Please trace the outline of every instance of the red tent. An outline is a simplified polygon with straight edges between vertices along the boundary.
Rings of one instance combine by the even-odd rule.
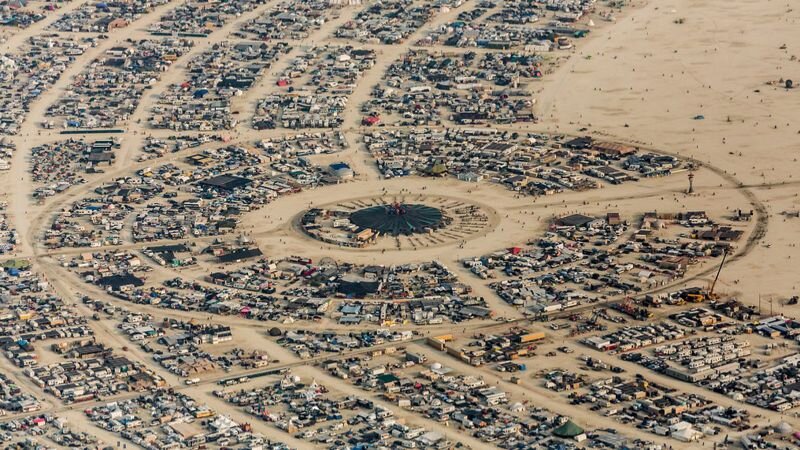
[[[368,126],[372,126],[377,124],[381,121],[379,116],[372,115],[364,118],[362,121],[363,124]]]

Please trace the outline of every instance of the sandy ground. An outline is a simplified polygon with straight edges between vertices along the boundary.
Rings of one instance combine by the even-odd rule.
[[[506,392],[512,404],[516,402],[526,402],[528,408],[537,407],[545,408],[555,413],[573,417],[574,421],[581,426],[594,429],[603,428],[622,429],[622,425],[613,419],[592,413],[575,414],[576,409],[582,409],[571,405],[559,394],[545,388],[536,380],[523,376],[518,384],[509,382],[510,377],[505,376],[501,373],[489,369],[480,371],[487,385],[495,385],[500,389]],[[410,350],[424,354],[433,362],[440,362],[443,366],[453,369],[456,373],[467,374],[474,372],[476,368],[458,360],[441,354],[426,346],[413,346]],[[629,427],[624,427],[624,434],[634,439],[640,439],[662,443],[658,436]],[[678,442],[667,442],[675,448],[693,448],[689,445],[683,446]],[[564,357],[560,362],[566,366],[576,364]],[[533,371],[537,368],[532,366]]]
[[[710,214],[726,215],[725,207],[734,209],[748,204],[732,186],[718,187],[722,180],[716,179],[716,185],[696,185],[698,196],[684,196],[681,191],[686,188],[686,180],[678,175],[664,179],[653,179],[578,193],[567,193],[535,199],[528,197],[515,198],[514,193],[500,186],[486,183],[468,185],[453,179],[424,179],[416,178],[358,181],[308,191],[276,200],[269,207],[245,216],[240,229],[263,244],[268,255],[278,257],[300,253],[312,257],[329,256],[359,262],[380,262],[387,264],[438,259],[457,261],[467,257],[479,256],[514,245],[520,245],[540,235],[554,215],[561,215],[578,211],[601,214],[616,207],[624,215],[632,216],[654,210],[674,210],[701,205],[712,199],[718,204],[708,208]],[[385,187],[389,196],[400,195],[413,199],[418,195],[435,194],[474,204],[492,211],[499,219],[497,223],[489,226],[484,234],[467,240],[462,249],[460,241],[428,247],[406,248],[384,254],[380,246],[357,249],[336,247],[315,240],[298,231],[293,223],[296,217],[310,206],[318,206],[321,198],[326,205],[369,196],[380,197]]]
[[[472,186],[450,180],[411,179],[383,181],[358,142],[359,106],[388,65],[435,25],[451,20],[474,1],[446,14],[440,14],[401,45],[379,48],[378,64],[363,77],[346,110],[344,128],[351,147],[334,157],[350,163],[358,173],[357,181],[282,198],[263,210],[246,216],[243,225],[270,258],[301,254],[316,259],[325,256],[353,262],[390,264],[438,259],[446,263],[488,300],[499,316],[518,317],[519,313],[499,300],[484,284],[460,267],[458,260],[521,244],[538,234],[552,215],[575,211],[597,214],[615,210],[629,216],[652,210],[704,209],[717,218],[737,208],[758,210],[763,220],[747,225],[750,243],[742,242],[720,278],[720,289],[750,303],[772,298],[775,311],[800,317],[798,307],[785,307],[779,301],[797,293],[798,279],[791,261],[800,257],[795,246],[800,237],[800,219],[784,217],[781,212],[799,210],[797,169],[800,89],[788,90],[765,83],[787,77],[800,84],[800,63],[795,59],[800,12],[785,0],[754,2],[743,0],[668,0],[664,2],[639,2],[615,24],[600,24],[588,39],[577,40],[578,47],[566,64],[540,82],[533,83],[541,124],[511,128],[518,130],[547,130],[577,134],[585,126],[591,134],[645,145],[700,160],[709,166],[697,173],[695,197],[682,195],[687,183],[683,175],[550,198],[518,199],[502,187],[485,184]],[[59,294],[77,303],[79,292],[110,300],[102,292],[75,279],[55,263],[55,256],[74,254],[83,250],[44,251],[37,238],[57,209],[89,193],[97,185],[141,167],[184,156],[183,152],[145,163],[134,163],[145,135],[167,136],[173,132],[144,129],[150,107],[167,84],[181,80],[187,60],[234,30],[237,25],[277,3],[273,0],[220,29],[209,38],[196,40],[197,46],[174,65],[144,98],[128,124],[120,159],[105,174],[35,206],[30,200],[33,185],[27,172],[30,147],[61,138],[38,128],[45,109],[61,95],[87,62],[124,39],[148,37],[144,29],[172,5],[161,7],[81,56],[51,89],[35,102],[20,134],[11,170],[1,176],[4,197],[10,201],[9,215],[23,238],[18,255],[38,257],[38,268],[48,276]],[[459,197],[491,208],[499,218],[485,234],[467,241],[461,249],[457,243],[385,253],[368,249],[341,249],[314,241],[296,230],[292,221],[310,204],[322,204],[379,194],[383,189]],[[249,128],[256,101],[274,85],[274,73],[305,46],[327,40],[335,27],[353,15],[357,8],[342,9],[340,17],[294,47],[249,94],[236,99],[235,109],[241,110],[240,124],[231,134],[246,144],[261,137],[295,133],[290,130],[255,131]],[[482,374],[501,383],[504,388],[532,398],[534,403],[573,416],[579,423],[591,426],[615,426],[629,436],[654,440],[654,436],[586,415],[528,381],[515,386],[482,369]],[[226,317],[213,320],[234,325],[237,338],[262,348],[285,364],[304,364],[262,334],[271,324]],[[146,362],[175,386],[182,381],[150,363],[149,356],[117,332],[112,321],[91,322],[99,338],[118,350],[128,346],[127,356]],[[71,422],[113,444],[118,438],[83,422],[80,416],[48,400],[47,409],[67,414]],[[26,31],[13,34],[2,48],[13,51],[30,32],[40,31],[55,18],[55,14]],[[308,445],[253,420],[256,430],[302,449]],[[211,397],[208,383],[185,390],[227,413],[230,409]],[[193,314],[125,304],[131,309],[169,317],[191,318]],[[25,389],[37,389],[5,360],[1,364]],[[336,382],[308,364],[297,370],[331,384]],[[363,391],[342,384],[343,392],[363,395]],[[692,386],[678,382],[677,388],[691,392]],[[234,419],[248,421],[238,412],[230,411]],[[482,444],[457,436],[477,449]],[[77,0],[64,6],[68,10],[82,4]],[[703,284],[711,279],[706,275],[692,282]],[[448,329],[431,327],[432,334]],[[552,362],[569,366],[567,359]],[[166,270],[161,276],[178,276]],[[138,248],[128,243],[121,248]]]
[[[3,53],[12,52],[19,48],[28,37],[43,32],[63,15],[77,9],[86,2],[79,0],[69,2],[60,4],[61,8],[54,11],[48,12],[45,18],[24,29],[14,28],[4,28],[0,34],[0,39],[5,39],[0,45],[0,49]],[[44,4],[39,2],[28,2],[28,10],[35,10],[44,6]]]
[[[111,432],[94,425],[86,417],[81,408],[73,409],[59,414],[67,419],[67,426],[70,430],[84,432],[93,435],[98,438],[100,442],[107,446],[111,446],[118,449],[122,448],[123,442],[128,449],[139,449],[143,448],[130,441],[124,440],[119,436]]]
[[[787,1],[750,2],[741,0],[721,1],[670,0],[666,2],[650,2],[601,34],[580,45],[576,54],[563,68],[544,83],[538,106],[545,128],[573,133],[585,126],[593,133],[606,133],[617,138],[643,142],[670,151],[691,156],[718,167],[742,181],[769,212],[769,224],[762,242],[772,247],[757,246],[747,258],[734,262],[723,272],[721,280],[724,284],[740,278],[741,300],[755,304],[758,295],[784,298],[797,294],[798,277],[790,270],[791,257],[800,257],[795,246],[800,239],[800,219],[783,219],[779,212],[797,210],[798,153],[800,89],[788,90],[765,83],[782,79],[800,79],[800,64],[794,57],[798,52],[795,36],[800,20],[800,11]],[[800,309],[786,308],[788,314],[798,316]],[[705,120],[693,120],[696,115],[703,115]],[[685,19],[683,24],[675,24],[676,19]]]

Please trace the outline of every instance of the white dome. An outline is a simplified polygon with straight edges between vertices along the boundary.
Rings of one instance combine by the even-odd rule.
[[[793,430],[791,425],[784,421],[782,421],[776,425],[775,430],[777,432],[781,434],[788,434],[792,433]]]

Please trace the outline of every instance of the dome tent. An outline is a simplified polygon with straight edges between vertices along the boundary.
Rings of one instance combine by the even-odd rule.
[[[791,425],[784,421],[782,421],[776,425],[775,430],[778,433],[787,435],[791,433],[792,433],[793,430]]]

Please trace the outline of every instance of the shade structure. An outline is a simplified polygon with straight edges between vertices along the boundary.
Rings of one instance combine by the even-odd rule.
[[[444,225],[444,217],[442,211],[437,208],[420,204],[413,204],[393,203],[395,204],[379,205],[365,208],[350,214],[350,222],[362,228],[368,228],[378,233],[394,236],[415,234],[437,229]]]
[[[579,426],[570,420],[565,423],[559,427],[553,430],[553,434],[559,437],[566,438],[573,438],[585,432],[580,426]]]

